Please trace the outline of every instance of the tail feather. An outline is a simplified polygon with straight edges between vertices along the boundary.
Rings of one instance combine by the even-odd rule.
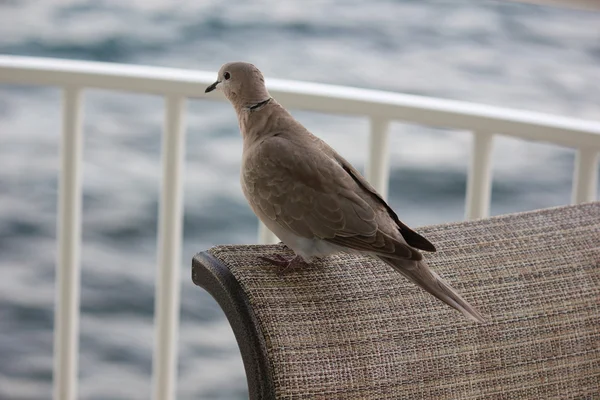
[[[466,317],[472,321],[481,323],[485,322],[483,315],[472,306],[465,300],[449,285],[433,271],[428,267],[424,261],[415,261],[394,259],[381,257],[381,260],[391,266],[410,280],[440,300],[459,311]]]

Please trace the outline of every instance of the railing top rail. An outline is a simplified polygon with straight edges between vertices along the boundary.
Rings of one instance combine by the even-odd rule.
[[[595,147],[600,149],[600,121],[585,120],[479,104],[374,90],[276,79],[269,79],[267,83],[270,91],[277,100],[288,107],[328,113],[367,116],[456,129],[464,129],[509,135],[534,140],[551,142],[569,147]],[[192,98],[205,98],[204,88],[215,80],[216,72],[211,72],[137,65],[0,55],[0,83],[47,85],[52,86],[74,86],[165,95],[178,94]]]

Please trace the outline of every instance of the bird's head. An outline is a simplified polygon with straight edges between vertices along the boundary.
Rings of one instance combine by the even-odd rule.
[[[217,80],[212,84],[206,88],[205,93],[208,93],[216,89],[222,90],[227,99],[233,104],[235,108],[250,106],[271,98],[265,86],[264,78],[260,70],[252,64],[243,62],[230,62],[222,66],[219,70]]]

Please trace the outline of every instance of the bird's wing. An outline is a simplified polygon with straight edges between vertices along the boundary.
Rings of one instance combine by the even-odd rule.
[[[432,252],[436,251],[435,246],[424,237],[420,235],[399,220],[398,216],[394,211],[372,186],[353,166],[330,147],[323,141],[318,142],[323,151],[330,154],[342,167],[346,173],[350,175],[355,182],[378,203],[384,208],[396,224],[401,234],[409,246],[422,250]]]
[[[298,139],[275,136],[265,140],[250,150],[251,155],[245,157],[243,173],[243,182],[250,201],[270,219],[299,236],[309,238],[319,238],[341,246],[392,258],[421,259],[420,253],[380,229],[377,210],[361,197],[360,188],[353,177],[334,159],[321,150],[311,138],[306,137]]]

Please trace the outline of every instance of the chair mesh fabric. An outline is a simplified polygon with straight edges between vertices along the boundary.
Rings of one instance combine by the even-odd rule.
[[[510,215],[468,222],[437,225],[416,230],[435,244],[439,251],[423,255],[429,265],[487,317],[487,323],[475,324],[413,284],[381,262],[370,258],[346,254],[327,257],[307,267],[280,275],[258,257],[279,254],[290,257],[294,254],[282,245],[242,245],[213,247],[209,252],[229,269],[242,288],[255,316],[264,344],[275,397],[283,399],[600,399],[600,206],[599,202]]]

